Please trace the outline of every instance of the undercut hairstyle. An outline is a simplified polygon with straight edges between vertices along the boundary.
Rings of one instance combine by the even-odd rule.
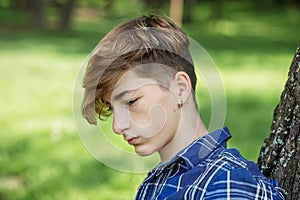
[[[190,78],[193,91],[192,92],[195,101],[195,95],[196,77],[193,63],[189,49],[189,41],[187,36],[183,30],[179,27],[170,19],[163,16],[151,15],[131,19],[119,25],[106,35],[98,44],[92,53],[87,66],[83,82],[83,87],[85,90],[82,106],[82,114],[90,124],[97,124],[97,115],[101,121],[111,115],[110,102],[111,95],[117,81],[127,72],[131,70],[137,73],[140,77],[151,78],[155,80],[159,83],[166,86],[178,71],[186,72]],[[144,67],[136,67],[142,65]]]

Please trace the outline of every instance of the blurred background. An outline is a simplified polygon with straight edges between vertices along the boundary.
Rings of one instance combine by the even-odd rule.
[[[111,169],[95,159],[90,155],[80,141],[73,122],[72,104],[73,86],[82,63],[101,38],[116,25],[126,19],[148,13],[153,11],[172,16],[183,28],[189,36],[201,44],[211,56],[218,67],[223,79],[227,100],[226,126],[232,131],[233,139],[229,142],[230,147],[238,148],[247,159],[256,161],[263,141],[270,131],[273,111],[278,102],[286,80],[289,66],[300,39],[300,5],[298,0],[173,0],[169,1],[149,0],[0,0],[0,7],[0,135],[0,200],[10,200],[27,199],[33,200],[62,199],[83,200],[87,199],[120,200],[133,199],[138,185],[147,174],[130,174]],[[208,94],[199,90],[201,113],[207,125],[210,119],[210,103]]]

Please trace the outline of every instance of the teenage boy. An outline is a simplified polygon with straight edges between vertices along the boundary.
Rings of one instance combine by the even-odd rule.
[[[96,116],[103,119],[112,114],[114,132],[123,136],[126,141],[135,148],[136,153],[143,156],[158,152],[162,162],[151,171],[138,189],[136,199],[224,199],[283,199],[283,192],[276,181],[266,178],[260,171],[256,164],[243,158],[236,149],[226,149],[226,142],[232,136],[227,128],[220,129],[209,133],[204,125],[198,112],[195,95],[196,77],[192,60],[189,49],[189,43],[187,35],[173,21],[166,17],[152,15],[135,18],[127,21],[116,27],[101,40],[93,52],[87,67],[84,80],[85,93],[82,106],[82,114],[92,125],[97,123]]]

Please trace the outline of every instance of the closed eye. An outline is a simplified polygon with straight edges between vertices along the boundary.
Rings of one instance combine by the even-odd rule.
[[[134,104],[135,103],[136,103],[139,98],[134,99],[130,100],[127,102],[127,106],[128,104],[129,106]]]

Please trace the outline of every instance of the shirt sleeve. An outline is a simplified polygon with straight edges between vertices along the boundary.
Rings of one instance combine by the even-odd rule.
[[[258,199],[279,200],[284,199],[283,192],[278,183],[274,181],[263,176],[253,176],[247,169],[239,167],[241,168],[235,168],[228,170],[222,170],[217,174],[212,179],[209,185],[205,194],[205,199],[231,199],[229,200],[238,199]]]

